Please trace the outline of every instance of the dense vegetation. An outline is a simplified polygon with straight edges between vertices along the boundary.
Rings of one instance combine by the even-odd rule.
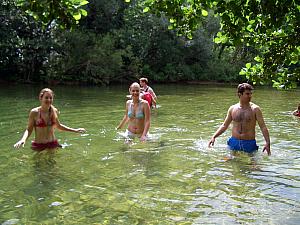
[[[299,1],[293,0],[193,0],[163,0],[159,1],[153,0],[147,0],[145,3],[145,11],[153,10],[151,11],[160,16],[163,11],[170,19],[170,23],[172,27],[176,28],[179,34],[186,34],[190,36],[207,15],[211,13],[219,17],[221,26],[219,31],[216,36],[215,42],[228,46],[240,47],[250,49],[256,55],[253,60],[247,63],[245,67],[240,73],[255,82],[266,84],[272,82],[275,87],[284,88],[291,88],[296,86],[300,79],[300,66],[299,62],[300,54],[300,6]]]
[[[131,81],[142,75],[158,82],[195,81],[239,81],[247,79],[266,84],[273,80],[275,86],[294,87],[299,80],[299,37],[299,7],[293,0],[282,4],[275,1],[262,6],[264,1],[208,1],[190,1],[176,0],[170,1],[138,0],[127,3],[123,0],[89,0],[66,0],[42,1],[4,0],[0,8],[0,80],[24,82],[41,82],[98,84],[105,85],[115,82]],[[270,15],[277,10],[281,10],[281,14]],[[243,67],[241,74],[247,76],[240,76],[239,71]],[[275,24],[271,16],[276,16]]]

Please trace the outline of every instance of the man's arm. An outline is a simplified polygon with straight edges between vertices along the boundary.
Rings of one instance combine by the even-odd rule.
[[[265,145],[263,149],[263,151],[267,151],[267,154],[270,155],[271,155],[270,144],[270,140],[268,128],[267,128],[265,123],[264,120],[262,113],[259,107],[258,106],[255,110],[256,119],[258,123],[265,140]]]
[[[208,144],[208,147],[210,147],[214,145],[215,139],[216,138],[226,131],[230,124],[232,120],[231,112],[233,107],[232,105],[228,110],[227,115],[223,123],[217,130],[210,140]]]
[[[152,95],[155,100],[156,101],[157,101],[157,97],[154,91],[150,86],[148,89],[148,92]]]

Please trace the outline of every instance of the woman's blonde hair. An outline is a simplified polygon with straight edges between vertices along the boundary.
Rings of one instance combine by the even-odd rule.
[[[137,86],[140,90],[140,84],[136,82],[135,82],[131,84],[129,88],[129,92],[130,91],[132,87]]]

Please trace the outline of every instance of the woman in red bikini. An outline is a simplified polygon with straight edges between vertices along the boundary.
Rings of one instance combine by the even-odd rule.
[[[67,131],[79,133],[84,133],[86,129],[80,128],[74,129],[61,124],[58,118],[58,110],[52,105],[53,101],[54,94],[52,90],[48,88],[45,88],[40,91],[39,97],[40,103],[41,101],[41,106],[32,109],[29,114],[28,126],[24,133],[22,138],[14,145],[15,148],[24,147],[26,141],[31,134],[34,128],[35,132],[35,138],[32,142],[31,148],[36,151],[42,151],[46,149],[55,149],[61,146],[55,137],[54,132],[55,128],[63,131]]]

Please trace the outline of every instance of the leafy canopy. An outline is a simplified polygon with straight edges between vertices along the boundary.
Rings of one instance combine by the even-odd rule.
[[[165,14],[169,19],[169,29],[176,29],[179,35],[185,35],[189,38],[192,38],[192,32],[196,30],[201,23],[210,13],[220,17],[221,29],[214,39],[215,43],[226,45],[232,45],[236,47],[242,46],[246,46],[254,49],[257,55],[252,62],[247,63],[245,67],[239,73],[245,76],[254,83],[267,84],[272,82],[274,87],[281,88],[294,88],[300,80],[300,65],[299,61],[300,55],[300,4],[298,0],[140,0],[144,6],[144,12],[151,12],[157,15]],[[88,4],[88,0],[15,0],[22,9],[36,19],[42,22],[47,29],[53,25],[58,25],[62,28],[70,28],[79,22],[81,17],[87,15],[87,11],[83,9],[84,5]],[[123,0],[127,3],[131,0]]]
[[[67,28],[68,29],[73,27],[80,20],[82,16],[87,16],[87,11],[81,7],[89,3],[87,0],[16,0],[18,6],[20,6],[24,11],[37,20],[42,22],[45,27],[48,28],[53,25],[58,25],[63,29]]]
[[[294,88],[300,80],[300,66],[299,62],[300,50],[300,6],[299,1],[293,0],[144,0],[144,12],[151,12],[157,15],[165,14],[169,19],[169,29],[176,29],[179,35],[185,35],[189,38],[192,38],[192,33],[210,13],[214,14],[220,18],[221,28],[214,39],[215,43],[221,44],[232,45],[237,47],[242,45],[254,48],[257,55],[252,63],[247,63],[245,68],[241,70],[240,74],[245,76],[254,83],[264,84],[268,84],[272,82],[274,87],[281,88]]]

